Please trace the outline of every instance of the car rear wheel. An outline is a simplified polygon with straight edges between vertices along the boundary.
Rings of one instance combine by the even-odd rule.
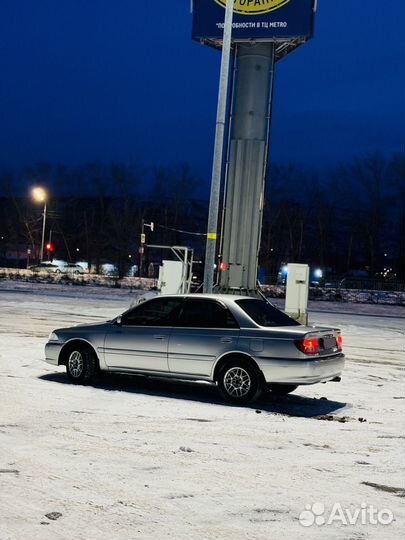
[[[66,365],[67,375],[71,381],[77,384],[85,384],[95,379],[98,371],[98,361],[95,353],[91,348],[79,345],[72,348],[67,355]]]
[[[248,363],[241,360],[235,360],[225,365],[220,371],[218,377],[218,385],[222,395],[229,402],[236,404],[245,404],[253,401],[259,397],[262,391],[262,378],[260,372]]]
[[[275,384],[268,384],[268,387],[272,394],[277,396],[281,396],[286,395],[294,391],[298,386],[299,385],[279,384],[273,383]]]

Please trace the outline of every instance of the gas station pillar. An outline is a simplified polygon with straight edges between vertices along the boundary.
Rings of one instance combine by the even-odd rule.
[[[234,95],[231,113],[230,138],[227,160],[227,173],[221,253],[222,267],[219,278],[219,289],[224,292],[241,291],[250,294],[256,291],[258,260],[261,233],[265,179],[266,174],[275,60],[275,47],[272,41],[252,44],[237,44],[234,75]]]

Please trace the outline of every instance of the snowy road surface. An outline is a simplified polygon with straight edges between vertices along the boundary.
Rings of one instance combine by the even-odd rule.
[[[404,520],[404,366],[405,308],[312,303],[310,321],[327,325],[339,325],[343,330],[348,361],[342,382],[302,387],[289,397],[273,401],[269,397],[252,406],[243,408],[223,404],[213,388],[118,376],[103,378],[96,386],[80,387],[69,384],[62,368],[54,368],[42,362],[44,341],[55,327],[110,318],[129,307],[128,291],[54,286],[20,286],[17,291],[11,282],[0,282],[0,540],[88,540],[171,539],[176,540],[225,539],[277,540],[298,538],[319,539],[398,539]],[[328,520],[333,505],[339,504],[343,512],[362,511],[353,525],[339,517],[331,524],[304,526],[298,517],[312,503],[318,503],[319,523]],[[394,519],[390,525],[361,523],[363,514],[371,507],[392,512]]]

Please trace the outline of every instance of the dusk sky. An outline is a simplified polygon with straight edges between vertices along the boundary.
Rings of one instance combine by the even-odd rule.
[[[166,165],[189,162],[193,170],[207,180],[210,176],[213,148],[220,54],[191,40],[190,0],[0,0],[0,168],[20,168],[42,161],[73,166],[93,160],[116,161],[145,166]],[[299,162],[309,167],[323,167],[379,151],[383,153],[403,152],[405,139],[405,0],[319,0],[314,39],[277,64],[271,157],[278,162]]]

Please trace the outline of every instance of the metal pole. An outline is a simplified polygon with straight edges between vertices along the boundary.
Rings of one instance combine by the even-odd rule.
[[[46,216],[47,206],[45,201],[43,212],[43,221],[42,236],[41,245],[40,258],[40,262],[44,261],[43,260],[44,248],[45,232],[46,220]]]
[[[139,257],[139,276],[141,279],[142,275],[143,257],[144,244],[142,241],[144,233],[144,229],[145,221],[146,220],[142,219],[141,226],[141,240],[139,250],[140,250]]]
[[[184,255],[183,271],[182,280],[182,294],[183,294],[187,292],[187,282],[188,262],[188,249],[186,249]]]
[[[53,233],[52,229],[50,229],[49,235],[49,239],[48,241],[50,245],[52,241],[52,231]],[[50,260],[50,253],[48,250],[47,254],[47,258],[49,262]]]
[[[203,293],[212,293],[213,284],[217,234],[219,202],[224,140],[229,73],[229,67],[231,48],[232,29],[234,0],[227,0],[224,25],[220,78],[218,101],[215,139],[209,211],[207,237],[205,260]]]

